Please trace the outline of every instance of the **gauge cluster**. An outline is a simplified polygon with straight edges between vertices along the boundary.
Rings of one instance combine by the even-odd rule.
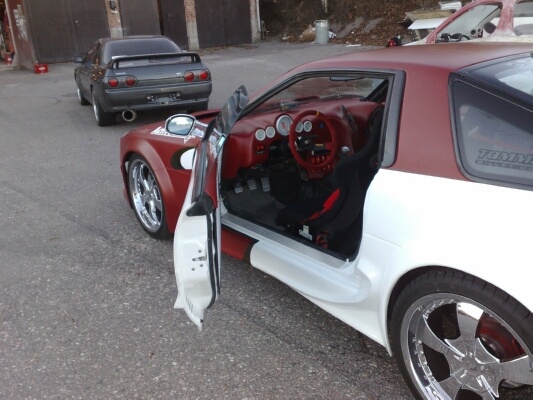
[[[280,136],[284,137],[288,136],[290,131],[293,120],[290,116],[286,114],[282,114],[276,119],[274,127],[270,125],[264,128],[258,128],[255,132],[255,138],[259,141],[263,141],[267,138],[271,139],[275,137],[277,132]],[[307,133],[311,131],[313,127],[312,122],[308,120],[298,122],[296,129],[297,133],[305,132]]]

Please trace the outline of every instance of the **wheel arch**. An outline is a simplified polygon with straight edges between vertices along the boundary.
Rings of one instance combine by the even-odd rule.
[[[120,166],[123,178],[125,192],[124,194],[130,207],[133,208],[129,192],[128,164],[132,156],[137,155],[143,158],[148,164],[152,170],[157,180],[165,208],[165,218],[170,232],[174,232],[175,227],[179,210],[171,206],[177,203],[176,199],[177,197],[171,178],[165,166],[163,161],[154,147],[147,142],[139,141],[136,146],[131,146],[124,151]]]
[[[474,280],[479,280],[492,287],[502,292],[511,299],[530,313],[533,314],[533,311],[531,310],[517,298],[499,286],[481,277],[475,275],[470,272],[457,269],[445,266],[429,265],[427,266],[423,266],[407,271],[397,280],[390,293],[387,306],[386,315],[386,332],[391,336],[391,321],[395,304],[396,304],[400,295],[408,285],[419,277],[429,272],[456,273],[463,274],[466,278]],[[388,344],[390,345],[390,339]]]
[[[390,323],[392,316],[393,310],[398,298],[402,292],[409,284],[420,276],[428,272],[442,270],[442,271],[449,270],[454,270],[448,267],[440,266],[433,266],[421,266],[411,270],[407,271],[401,276],[397,280],[392,289],[388,300],[386,314],[386,321],[387,331],[390,336],[391,332],[391,327]]]

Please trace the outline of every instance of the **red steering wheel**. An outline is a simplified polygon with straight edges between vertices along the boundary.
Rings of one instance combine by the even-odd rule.
[[[325,115],[315,110],[310,110],[303,112],[296,116],[291,125],[289,136],[289,144],[291,152],[298,164],[303,168],[307,170],[314,171],[322,169],[326,167],[335,160],[338,149],[338,145],[336,131],[330,119]],[[330,142],[323,142],[319,143],[315,141],[315,136],[309,133],[303,131],[299,133],[295,131],[298,124],[304,117],[313,116],[313,119],[323,122],[329,131],[330,138]]]

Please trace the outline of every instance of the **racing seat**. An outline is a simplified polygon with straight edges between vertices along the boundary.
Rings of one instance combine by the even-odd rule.
[[[281,209],[276,216],[276,225],[284,226],[287,231],[305,238],[320,246],[349,256],[355,252],[359,243],[362,226],[362,212],[367,189],[378,168],[378,154],[384,110],[381,105],[374,109],[369,119],[367,131],[367,140],[364,146],[353,155],[343,158],[337,163],[333,172],[333,179],[336,187],[324,201],[316,200],[288,206]]]

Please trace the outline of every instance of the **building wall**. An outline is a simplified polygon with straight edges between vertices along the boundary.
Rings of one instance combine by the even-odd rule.
[[[111,8],[111,2],[106,0],[106,6],[109,26],[110,32],[111,37],[122,37],[123,35],[122,26],[120,16],[119,4],[118,0],[115,0],[113,4],[114,4],[114,9]]]
[[[5,0],[6,7],[9,19],[11,35],[15,52],[12,65],[32,69],[37,62],[34,44],[35,38],[31,37],[30,21],[27,17],[27,7],[26,2],[36,0]],[[174,0],[184,2],[187,33],[190,50],[196,50],[200,48],[197,26],[197,18],[195,6],[195,0]],[[108,24],[111,37],[118,37],[123,36],[122,22],[120,16],[119,1],[115,0],[116,8],[112,9],[110,1],[106,0],[105,3]],[[254,42],[260,40],[259,7],[259,0],[250,0],[250,13],[252,40]]]
[[[199,50],[199,41],[197,27],[196,19],[195,0],[184,0],[185,11],[185,15],[187,28],[187,32],[189,44],[189,50]]]
[[[34,60],[33,47],[26,11],[23,0],[6,0],[6,7],[8,14],[9,22],[15,55],[12,64],[15,66],[21,66],[25,68],[33,68],[34,64]]]
[[[250,6],[251,24],[252,42],[256,42],[261,40],[260,23],[259,0],[250,0]]]

